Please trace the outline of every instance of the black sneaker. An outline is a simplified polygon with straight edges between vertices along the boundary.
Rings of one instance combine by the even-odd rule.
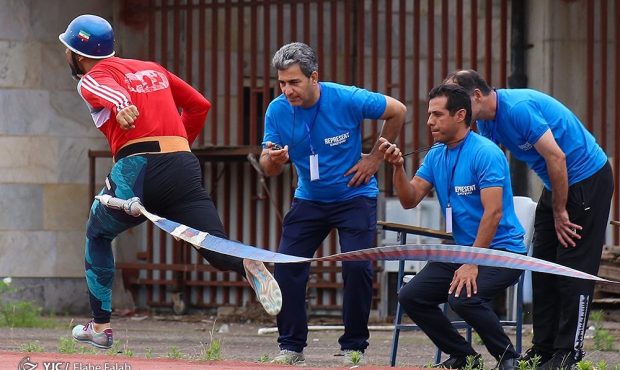
[[[584,354],[582,351],[577,351],[573,350],[569,351],[565,350],[561,350],[554,353],[553,357],[542,366],[539,368],[542,370],[572,370],[577,369],[576,364],[583,358]]]
[[[443,362],[432,366],[433,368],[456,369],[462,369],[466,367],[470,369],[483,369],[483,363],[482,358],[480,354],[476,354],[465,357],[457,357],[451,356]]]
[[[525,362],[530,365],[534,368],[538,368],[550,360],[553,356],[553,352],[547,352],[539,350],[535,347],[531,347],[520,357],[519,362]]]

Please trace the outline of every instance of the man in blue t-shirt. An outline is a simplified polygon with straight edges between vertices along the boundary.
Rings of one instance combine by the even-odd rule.
[[[393,166],[393,182],[403,208],[414,208],[434,187],[446,222],[446,231],[452,232],[457,244],[481,248],[489,248],[525,254],[524,231],[517,218],[514,208],[508,164],[501,150],[489,140],[470,131],[471,103],[467,92],[459,86],[451,84],[437,86],[429,93],[428,126],[436,143],[429,151],[413,179],[409,180],[405,172],[403,155],[395,145],[382,138],[380,148],[388,162]],[[400,290],[398,299],[405,311],[442,351],[451,356],[438,367],[449,368],[464,368],[468,357],[472,357],[474,367],[481,366],[481,357],[457,331],[438,306],[446,302],[478,333],[488,350],[498,361],[496,368],[503,370],[516,369],[519,355],[506,335],[492,306],[492,298],[518,281],[521,271],[503,268],[451,263],[430,262]]]
[[[341,251],[346,252],[372,247],[376,236],[376,200],[378,189],[374,175],[382,162],[383,154],[379,151],[377,142],[369,154],[362,154],[361,122],[365,119],[385,119],[381,135],[395,140],[405,120],[406,108],[402,103],[390,97],[355,87],[318,81],[318,64],[314,50],[304,43],[291,43],[284,46],[274,54],[273,60],[282,94],[270,103],[265,116],[264,145],[260,160],[261,167],[268,176],[279,175],[289,159],[294,166],[299,180],[291,207],[284,220],[279,252],[297,256],[312,257],[332,228],[338,229]],[[309,264],[278,264],[275,268],[275,277],[282,289],[283,302],[281,311],[277,318],[280,353],[273,362],[291,364],[304,362],[303,349],[307,344],[306,290],[309,274]],[[343,303],[343,318],[345,331],[338,341],[345,361],[350,363],[353,351],[364,352],[368,345],[369,332],[367,327],[372,297],[372,269],[369,261],[342,262],[342,272],[344,284]]]
[[[576,116],[567,108],[552,97],[531,89],[491,89],[483,78],[474,70],[462,70],[448,76],[444,82],[455,83],[465,88],[472,100],[473,117],[481,134],[506,147],[517,158],[527,163],[543,181],[544,187],[536,212],[533,256],[592,274],[597,275],[614,187],[611,167],[604,152]],[[528,361],[539,355],[545,370],[560,368],[571,369],[583,356],[583,343],[594,287],[594,281],[569,278],[533,272],[533,346],[522,358]]]

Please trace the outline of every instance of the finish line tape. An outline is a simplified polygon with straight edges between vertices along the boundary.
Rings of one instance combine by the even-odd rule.
[[[134,216],[143,215],[158,227],[178,239],[184,240],[196,247],[231,256],[271,263],[304,263],[316,261],[360,261],[393,260],[410,260],[470,264],[534,271],[569,277],[619,284],[620,282],[605,279],[558,264],[531,257],[498,250],[458,245],[432,244],[409,244],[378,247],[314,258],[292,256],[258,248],[238,242],[217,237],[156,215],[147,211],[137,198],[123,200],[106,195],[96,197],[102,204],[111,208],[120,209]]]

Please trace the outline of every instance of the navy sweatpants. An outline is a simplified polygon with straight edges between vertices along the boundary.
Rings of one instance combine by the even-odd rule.
[[[458,298],[453,294],[449,296],[448,291],[455,272],[461,265],[449,263],[430,262],[409,282],[401,288],[398,299],[404,310],[441,351],[455,357],[467,357],[476,353],[472,347],[458,332],[444,314],[439,305],[448,301],[451,308],[478,333],[491,355],[498,359],[516,358],[520,356],[515,350],[509,338],[505,333],[492,307],[492,299],[508,287],[516,283],[522,272],[518,270],[485,266],[479,266],[477,281],[477,293],[467,297],[465,287]]]
[[[106,185],[101,193],[124,199],[139,197],[148,211],[218,237],[227,238],[216,208],[201,182],[202,175],[199,163],[195,155],[189,152],[136,155],[120,159],[113,167],[106,180]],[[87,227],[85,251],[85,261],[86,277],[93,317],[95,323],[109,323],[111,314],[111,297],[115,268],[111,242],[120,233],[145,221],[146,217],[133,217],[123,211],[107,208],[95,200],[92,205]],[[222,271],[234,271],[245,276],[242,259],[200,249],[199,253],[212,265]]]
[[[282,238],[280,243],[279,252],[295,256],[312,257],[332,228],[337,228],[342,253],[367,248],[374,246],[376,234],[376,198],[357,197],[346,201],[327,203],[294,199],[291,208],[284,219]],[[369,261],[350,261],[342,263],[342,274],[344,282],[343,303],[343,317],[345,332],[339,339],[341,350],[358,350],[363,352],[367,348],[369,335],[368,324],[372,295],[372,268]],[[306,345],[308,332],[305,300],[310,264],[275,264],[275,278],[281,287],[283,299],[282,309],[277,318],[279,334],[278,341],[280,348],[301,352]]]

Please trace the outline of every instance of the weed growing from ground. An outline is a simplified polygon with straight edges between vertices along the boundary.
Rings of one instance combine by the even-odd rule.
[[[38,341],[33,341],[31,342],[27,342],[21,345],[20,347],[20,351],[23,352],[44,352],[45,350]]]
[[[218,339],[212,339],[208,347],[206,352],[208,361],[209,360],[220,360],[221,358],[221,341]]]
[[[58,352],[61,353],[68,354],[72,354],[77,352],[77,348],[76,343],[72,338],[66,337],[60,337],[59,339],[58,348]]]
[[[207,347],[203,348],[202,352],[199,359],[212,361],[221,359],[221,340],[214,337],[215,325],[215,321],[212,328],[209,333],[210,335],[210,341]]]
[[[614,349],[615,337],[606,329],[604,329],[602,324],[603,322],[604,315],[603,311],[593,311],[590,315],[595,330],[593,339],[594,343],[594,349],[602,351],[613,351]]]
[[[537,370],[539,366],[540,358],[540,356],[536,356],[530,361],[518,361],[518,369],[521,370]]]
[[[594,370],[594,366],[592,362],[590,361],[584,360],[577,362],[577,370]]]
[[[180,351],[176,346],[172,346],[174,347],[171,347],[167,355],[168,358],[175,359],[181,359],[183,358],[183,354]]]
[[[351,363],[354,365],[359,365],[362,359],[363,355],[360,351],[351,351],[350,355]]]
[[[523,361],[525,360],[518,361],[518,369],[521,370],[534,370],[538,369],[539,365],[540,365],[541,357],[537,355],[536,355],[529,361]]]
[[[20,301],[14,302],[7,302],[0,304],[0,326],[19,328],[24,328],[43,327],[45,324],[41,317],[41,309],[32,305],[30,302]]]
[[[41,313],[42,309],[27,301],[9,301],[3,298],[5,295],[17,292],[19,290],[12,286],[12,279],[8,277],[0,280],[0,327],[23,328],[46,328],[55,326],[55,322],[43,318]]]
[[[466,364],[463,370],[483,370],[484,368],[484,364],[482,359],[479,360],[481,365],[477,366],[475,364],[474,356],[467,356],[466,360]]]

